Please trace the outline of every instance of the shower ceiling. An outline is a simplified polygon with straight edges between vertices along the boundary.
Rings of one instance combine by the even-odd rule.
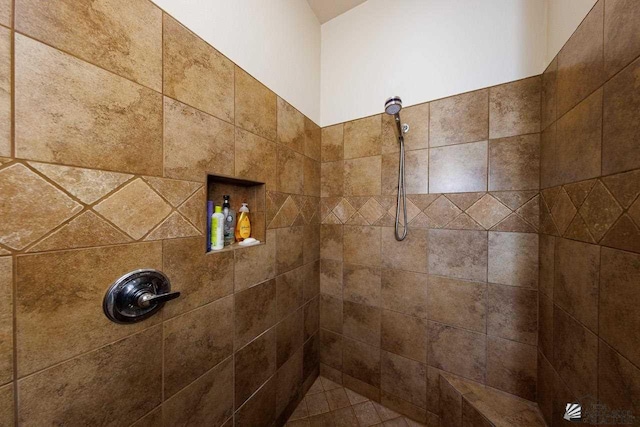
[[[340,15],[365,2],[367,0],[307,0],[308,3],[321,24],[322,24]]]

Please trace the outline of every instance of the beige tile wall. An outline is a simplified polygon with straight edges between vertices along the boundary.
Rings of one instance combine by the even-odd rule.
[[[286,419],[319,372],[320,188],[321,128],[149,1],[47,1],[0,1],[0,354],[0,425],[209,425],[265,426]],[[267,243],[257,247],[205,255],[204,236],[208,173],[266,182],[266,192],[250,199],[256,233]],[[124,326],[109,322],[101,311],[102,298],[109,284],[126,272],[139,268],[164,270],[182,296],[142,323]]]
[[[399,148],[390,115],[379,115],[322,129],[320,319],[320,349],[321,373],[420,422],[438,420],[439,410],[438,372],[447,371],[535,401],[536,381],[539,197],[540,107],[541,81],[540,76],[402,109],[401,117],[411,128],[406,137],[406,176],[408,199],[409,234],[405,241],[397,242],[394,235]]]
[[[620,0],[600,0],[594,7],[543,75],[541,156],[539,342],[538,350],[538,402],[548,424],[561,425],[565,401],[580,399],[587,407],[598,401],[610,410],[631,411],[637,423],[640,418],[640,342],[638,338],[640,295],[640,183],[640,58],[640,2]],[[600,425],[621,425],[630,420],[600,418]]]

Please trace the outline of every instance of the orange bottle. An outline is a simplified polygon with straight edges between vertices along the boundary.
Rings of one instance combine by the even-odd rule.
[[[242,203],[242,206],[239,210],[240,213],[237,222],[236,226],[235,235],[236,241],[240,242],[250,237],[251,235],[251,227],[249,215],[249,210],[246,203]]]

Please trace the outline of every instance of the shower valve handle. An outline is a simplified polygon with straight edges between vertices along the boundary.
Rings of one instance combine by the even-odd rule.
[[[108,289],[103,300],[103,309],[106,316],[112,321],[119,323],[133,323],[141,321],[156,313],[164,306],[165,302],[172,300],[180,296],[180,292],[171,292],[171,287],[168,277],[159,271],[151,269],[140,269],[128,273],[116,280]]]
[[[153,304],[163,303],[174,299],[180,297],[180,292],[173,292],[161,294],[154,294],[150,292],[141,292],[136,298],[136,303],[139,307],[143,308],[147,308]]]

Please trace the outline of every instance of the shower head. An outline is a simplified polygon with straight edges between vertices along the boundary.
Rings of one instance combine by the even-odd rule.
[[[390,98],[386,100],[385,105],[385,113],[386,113],[390,115],[395,115],[399,113],[402,108],[402,101],[400,97],[396,96]]]
[[[394,120],[397,128],[398,136],[401,140],[403,138],[403,134],[408,132],[409,128],[408,124],[401,125],[400,116],[399,114],[402,108],[402,99],[398,96],[393,96],[395,97],[388,98],[385,103],[385,113],[394,116]]]

